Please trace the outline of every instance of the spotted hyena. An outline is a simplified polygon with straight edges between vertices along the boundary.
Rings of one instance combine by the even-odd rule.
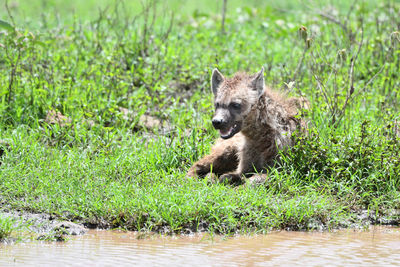
[[[215,113],[212,122],[214,128],[218,130],[221,136],[211,150],[210,154],[202,158],[191,167],[188,173],[189,177],[204,177],[209,174],[218,176],[220,181],[233,184],[241,184],[247,176],[260,177],[259,173],[266,167],[273,165],[279,151],[289,147],[292,143],[292,133],[305,123],[296,116],[300,107],[306,100],[294,98],[286,98],[268,88],[264,84],[263,67],[258,73],[251,75],[244,73],[237,73],[231,78],[226,78],[215,68],[212,73],[211,86],[214,95]]]

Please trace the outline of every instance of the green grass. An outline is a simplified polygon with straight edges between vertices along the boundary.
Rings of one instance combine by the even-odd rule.
[[[168,1],[168,9],[162,1],[156,5],[156,10],[138,5],[139,1],[114,3],[105,1],[19,1],[17,6],[9,3],[12,20],[3,7],[0,12],[0,19],[15,25],[17,30],[0,33],[0,203],[16,209],[54,214],[58,217],[106,227],[173,232],[184,232],[188,229],[225,233],[254,231],[263,232],[273,229],[304,229],[345,227],[361,220],[356,215],[365,210],[381,218],[400,208],[400,188],[399,139],[395,130],[399,125],[399,71],[400,64],[399,3],[392,1],[360,1],[351,10],[351,3],[340,1],[332,6],[326,1],[316,4],[287,0],[278,2],[250,1],[245,6],[239,1],[228,0],[225,34],[221,33],[221,1]],[[212,96],[209,86],[210,71],[217,66],[223,73],[232,74],[239,70],[256,71],[265,66],[267,83],[294,96],[304,95],[311,101],[311,109],[306,113],[310,123],[310,135],[302,138],[290,152],[284,155],[281,163],[269,170],[267,184],[255,187],[250,185],[234,187],[185,178],[185,173],[192,163],[208,152],[217,134],[209,123],[213,111]],[[164,126],[146,127],[140,119],[141,115],[152,115]],[[67,117],[62,123],[55,123],[45,117],[51,111],[57,111]],[[299,29],[303,24],[307,29],[307,41],[299,38]],[[325,12],[341,22],[341,27],[318,13]],[[346,100],[352,78],[355,92]],[[285,86],[294,80],[296,85],[290,90]],[[394,216],[392,222],[400,223],[400,218]],[[175,16],[170,28],[171,12]]]

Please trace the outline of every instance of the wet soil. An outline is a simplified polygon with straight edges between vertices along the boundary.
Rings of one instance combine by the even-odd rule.
[[[33,239],[41,240],[54,241],[65,241],[66,236],[73,235],[81,235],[85,234],[89,230],[81,224],[62,220],[51,215],[42,213],[33,213],[18,211],[0,210],[0,215],[3,217],[8,217],[12,218],[19,227],[18,229],[23,232],[27,233],[22,235],[27,237],[26,238],[22,237],[22,241],[29,241]],[[17,240],[12,237],[10,238],[6,238],[2,243],[13,243]]]
[[[43,213],[32,213],[24,211],[17,211],[3,207],[0,211],[0,216],[14,218],[21,225],[27,225],[26,230],[35,235],[35,239],[41,240],[58,241],[63,241],[70,235],[83,235],[90,229],[109,229],[110,225],[106,222],[94,222],[76,221],[74,222],[51,215]],[[369,227],[377,225],[384,226],[400,226],[400,210],[387,210],[384,214],[376,214],[375,212],[366,210],[355,212],[355,216],[350,220],[341,222],[338,229],[345,228],[356,230],[365,229]],[[283,229],[287,231],[303,230],[330,231],[323,222],[317,220],[308,222],[304,229],[297,225]],[[200,226],[198,225],[192,227],[188,226],[183,228],[179,234],[192,234],[196,232],[207,232],[207,223],[203,222]],[[178,234],[170,230],[168,226],[162,226],[158,229],[154,229],[155,233],[166,235]],[[6,239],[5,242],[13,242],[13,239]]]

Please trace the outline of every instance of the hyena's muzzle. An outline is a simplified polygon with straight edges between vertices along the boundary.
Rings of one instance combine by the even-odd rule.
[[[237,120],[235,120],[235,116],[232,111],[228,108],[221,107],[217,107],[213,118],[212,119],[212,123],[215,129],[219,130],[221,138],[226,139],[230,138],[240,131],[241,129],[241,123]]]

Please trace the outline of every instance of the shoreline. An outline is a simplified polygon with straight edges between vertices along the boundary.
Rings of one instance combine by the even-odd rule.
[[[132,232],[137,233],[140,238],[146,238],[154,235],[171,236],[183,236],[201,234],[206,234],[222,236],[228,236],[262,234],[268,234],[281,231],[294,232],[316,232],[327,233],[344,230],[363,231],[367,231],[374,227],[389,227],[400,228],[400,210],[393,211],[391,215],[378,217],[369,215],[367,209],[355,215],[359,221],[356,223],[344,222],[338,227],[329,228],[321,223],[317,223],[308,229],[296,229],[288,227],[283,229],[270,229],[264,233],[260,230],[251,230],[243,232],[238,231],[228,234],[214,233],[209,231],[205,228],[196,231],[188,228],[180,232],[170,231],[167,226],[157,231],[141,231],[119,228],[103,227],[99,227],[87,222],[78,220],[74,222],[66,220],[44,213],[37,213],[18,211],[12,211],[4,209],[0,211],[0,218],[10,218],[19,223],[22,227],[18,232],[26,233],[20,236],[29,236],[31,238],[19,240],[15,237],[10,237],[3,239],[0,243],[26,242],[35,241],[64,241],[68,240],[68,236],[83,235],[91,230],[96,230]],[[347,224],[347,228],[343,226]]]

